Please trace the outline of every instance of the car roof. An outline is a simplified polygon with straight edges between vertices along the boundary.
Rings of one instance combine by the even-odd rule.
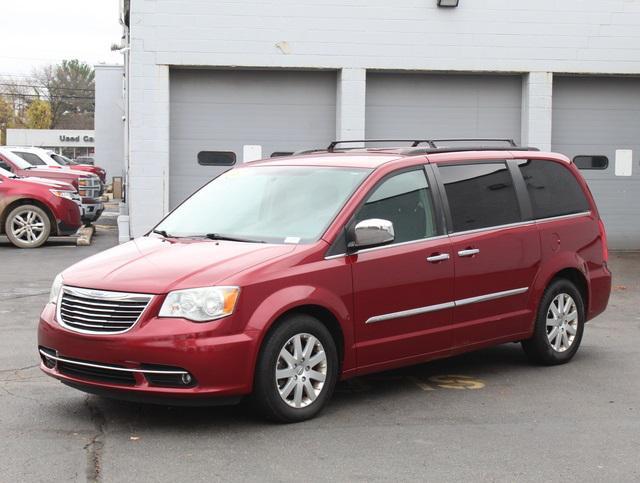
[[[407,165],[428,162],[438,164],[444,164],[461,161],[470,163],[501,159],[540,159],[557,160],[570,163],[570,159],[561,154],[530,149],[507,150],[503,149],[479,149],[441,150],[394,148],[386,148],[366,149],[362,148],[331,152],[325,151],[315,151],[255,161],[246,164],[252,166],[320,166],[354,168],[358,167],[372,169],[389,164]]]

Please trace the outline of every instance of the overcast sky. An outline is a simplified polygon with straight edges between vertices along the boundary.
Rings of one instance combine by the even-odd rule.
[[[111,44],[120,42],[121,28],[118,20],[119,0],[1,0],[0,17],[2,21],[2,39],[0,43],[0,76],[9,75],[31,74],[35,67],[58,62],[62,59],[78,58],[91,64],[102,63],[122,63],[122,54],[110,51]]]

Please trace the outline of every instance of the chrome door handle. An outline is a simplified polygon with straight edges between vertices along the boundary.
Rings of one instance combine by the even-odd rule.
[[[461,257],[467,257],[472,256],[479,253],[480,251],[479,249],[475,248],[471,249],[467,249],[458,251],[458,255]]]
[[[444,253],[440,254],[434,255],[427,257],[427,261],[434,263],[450,259],[450,255],[447,253]]]

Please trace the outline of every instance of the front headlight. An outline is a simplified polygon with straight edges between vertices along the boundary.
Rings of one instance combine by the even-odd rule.
[[[203,322],[215,320],[232,314],[234,310],[240,291],[240,287],[230,286],[221,286],[219,287],[209,287],[181,290],[170,292],[167,296],[159,312],[159,317],[166,317],[183,318],[197,322]]]
[[[63,279],[60,273],[55,278],[51,287],[49,299],[49,303],[57,303],[58,298],[63,285]]]
[[[75,193],[76,192],[70,191],[68,191],[51,189],[50,192],[55,196],[73,201],[73,197]]]

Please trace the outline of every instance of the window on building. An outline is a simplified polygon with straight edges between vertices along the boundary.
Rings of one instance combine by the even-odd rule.
[[[236,162],[236,155],[234,152],[220,151],[200,151],[197,157],[199,165],[206,166],[233,166]]]
[[[525,181],[532,205],[534,218],[539,219],[589,211],[589,204],[582,189],[573,175],[566,167],[556,162],[539,160],[520,161],[519,166]]]
[[[454,232],[458,232],[508,224],[521,221],[521,217],[517,197],[511,176],[505,163],[500,162],[478,164],[439,166],[439,171],[443,181],[451,213]]]
[[[16,154],[33,166],[42,166],[47,164],[43,161],[36,155],[32,153],[15,151],[14,153]]]
[[[294,154],[294,152],[276,151],[277,152],[273,152],[270,157],[272,158],[279,157],[290,156]]]
[[[394,243],[398,243],[422,239],[436,235],[437,231],[433,207],[426,177],[423,170],[413,170],[393,176],[382,182],[370,195],[355,217],[353,224],[366,219],[377,218],[387,220],[393,223],[395,235]]]
[[[609,166],[609,161],[606,156],[598,155],[581,155],[573,157],[573,161],[576,166],[577,167],[582,170],[604,170]]]

